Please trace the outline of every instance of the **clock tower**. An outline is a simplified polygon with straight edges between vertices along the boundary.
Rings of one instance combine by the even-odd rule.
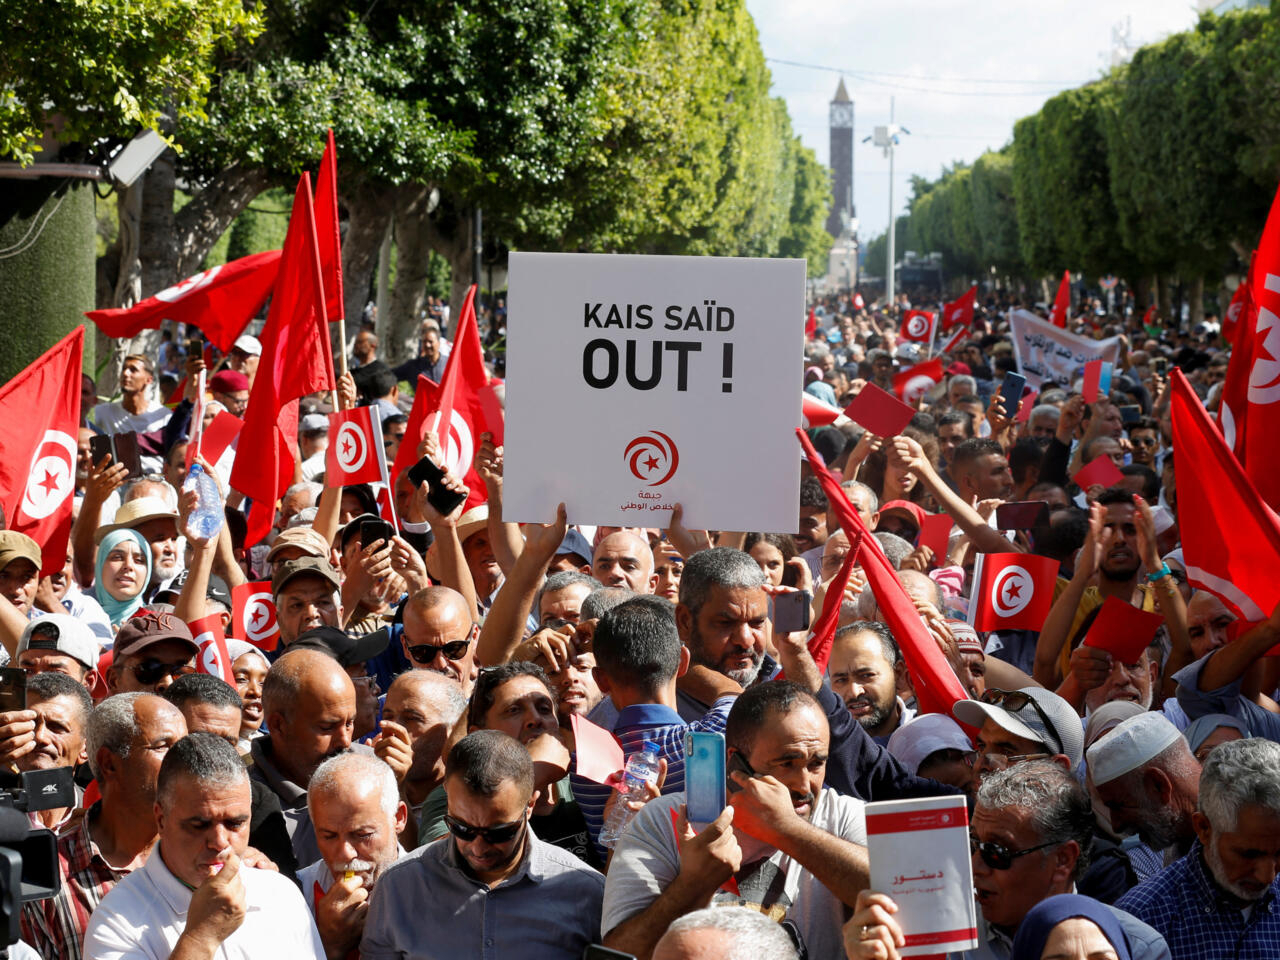
[[[847,230],[846,224],[854,217],[853,186],[853,143],[854,105],[841,78],[836,92],[830,104],[829,120],[830,134],[829,164],[832,177],[833,204],[826,225],[827,231],[834,237],[838,237]]]

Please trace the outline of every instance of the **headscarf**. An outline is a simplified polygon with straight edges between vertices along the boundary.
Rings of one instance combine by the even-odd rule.
[[[230,660],[233,665],[240,657],[250,653],[255,654],[262,660],[265,666],[269,667],[270,663],[264,653],[257,647],[246,641],[228,638],[226,644]]]
[[[1084,918],[1095,924],[1110,943],[1120,960],[1132,960],[1129,942],[1118,920],[1107,906],[1092,898],[1076,894],[1063,894],[1050,897],[1036,905],[1025,917],[1019,927],[1012,946],[1011,960],[1040,960],[1053,929],[1063,921],[1073,918]]]
[[[1239,731],[1244,739],[1250,739],[1250,733],[1243,723],[1237,718],[1224,714],[1208,714],[1197,719],[1187,726],[1183,733],[1193,754],[1201,747],[1206,739],[1217,729],[1224,726],[1233,728]]]
[[[122,528],[108,533],[99,544],[95,565],[95,597],[106,612],[113,627],[119,626],[143,605],[143,595],[151,576],[152,562],[150,546],[140,533],[130,528]],[[107,558],[113,549],[121,543],[131,539],[138,545],[145,562],[145,568],[142,578],[142,587],[133,599],[120,600],[112,596],[105,588],[103,577],[103,567]]]

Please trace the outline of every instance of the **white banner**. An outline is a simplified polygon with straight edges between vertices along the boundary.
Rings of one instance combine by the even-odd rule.
[[[1018,371],[1026,377],[1028,385],[1038,391],[1045,380],[1069,386],[1075,377],[1082,375],[1082,368],[1088,362],[1102,360],[1114,363],[1118,360],[1120,343],[1117,337],[1100,340],[1093,340],[1073,334],[1028,311],[1019,309],[1010,312],[1011,335]]]
[[[798,522],[799,448],[793,431],[801,422],[805,273],[804,260],[534,253],[510,255],[505,446],[504,519],[519,522],[550,522],[558,502],[565,501],[570,523],[665,527],[675,502],[684,506],[684,522],[689,528],[795,532]]]

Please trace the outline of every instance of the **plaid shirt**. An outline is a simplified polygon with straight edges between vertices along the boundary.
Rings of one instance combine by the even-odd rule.
[[[89,822],[96,819],[101,807],[100,801],[87,811],[78,825],[60,835],[57,841],[57,853],[61,887],[54,897],[24,904],[21,913],[21,936],[46,960],[81,960],[83,941],[91,913],[116,883],[131,871],[112,867],[101,855],[89,832]]]
[[[1280,888],[1280,876],[1275,879],[1264,896],[1254,904],[1247,918],[1239,905],[1227,899],[1214,883],[1202,858],[1203,847],[1197,840],[1189,853],[1149,880],[1132,889],[1117,902],[1115,906],[1143,920],[1164,935],[1173,960],[1274,960],[1280,956],[1280,903],[1276,899]]]

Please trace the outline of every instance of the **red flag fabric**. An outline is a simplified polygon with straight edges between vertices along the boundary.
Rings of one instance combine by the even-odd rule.
[[[42,548],[42,577],[62,569],[66,561],[76,469],[78,428],[80,420],[80,389],[84,326],[77,327],[0,388],[0,500],[9,529],[28,535]]]
[[[1064,271],[1051,312],[1050,321],[1058,327],[1065,329],[1067,325],[1067,319],[1070,306],[1070,276],[1069,271]]]
[[[1274,573],[1280,569],[1280,519],[1267,504],[1227,446],[1182,372],[1176,369],[1171,374],[1173,439],[1177,455],[1179,501],[1196,507],[1179,512],[1179,526],[1189,582],[1218,596],[1229,609],[1248,622],[1264,620],[1280,601],[1280,580]]]
[[[276,607],[273,598],[270,581],[245,582],[232,589],[233,612],[231,625],[233,637],[250,643],[265,651],[275,650],[279,639],[279,630]]]
[[[367,483],[386,482],[385,450],[381,438],[380,426],[376,421],[376,407],[362,406],[346,411],[336,411],[329,414],[329,445],[326,451],[326,483],[331,486],[343,486]]]
[[[944,304],[942,324],[942,331],[945,333],[957,325],[968,327],[972,324],[975,309],[977,285],[971,287],[960,297],[956,301]]]
[[[845,415],[876,435],[882,437],[891,437],[899,435],[916,413],[915,409],[877,386],[869,383],[862,388],[845,409]]]
[[[921,396],[944,378],[944,371],[940,357],[929,360],[911,367],[895,375],[893,383],[895,393],[906,403],[914,405]]]
[[[974,576],[975,585],[969,611],[969,622],[979,631],[1010,629],[1040,630],[1052,606],[1054,590],[1060,563],[1050,558],[1024,553],[978,554]]]
[[[805,330],[805,334],[806,340],[811,340],[816,336],[817,328],[816,311],[814,307],[811,307],[806,321]]]
[[[271,293],[278,273],[283,252],[274,250],[248,256],[198,273],[131,307],[90,311],[85,314],[109,337],[132,338],[145,329],[158,329],[164,320],[190,324],[201,330],[224,353],[229,352],[235,341]]]
[[[854,294],[852,304],[854,310],[861,310],[865,308],[865,301],[860,292]]]
[[[937,315],[934,311],[914,310],[905,311],[898,336],[900,340],[922,343],[931,343],[933,339],[937,321]]]
[[[1248,315],[1251,304],[1251,297],[1247,274],[1237,286],[1230,303],[1223,316],[1221,327],[1221,335],[1227,341],[1234,344],[1237,331],[1241,320]]]
[[[414,401],[406,426],[406,432],[400,444],[391,470],[392,486],[403,471],[413,466],[419,459],[418,448],[425,436],[432,416],[439,404],[440,385],[425,376],[419,375],[414,395]]]
[[[236,457],[230,484],[244,495],[271,509],[292,481],[297,450],[298,399],[310,393],[334,389],[333,365],[325,308],[325,292],[321,276],[309,175],[304,172],[298,181],[278,279],[262,337],[262,354],[245,414],[239,450],[254,450],[254,456]],[[251,510],[246,546],[258,543],[270,528],[272,510]]]
[[[219,678],[235,687],[233,666],[226,644],[225,632],[219,615],[214,614],[199,619],[188,624],[199,651],[195,659],[196,670]]]
[[[1143,320],[1143,324],[1144,328],[1148,328],[1154,323],[1157,318],[1156,314],[1157,308],[1156,303],[1151,303],[1144,313]]]
[[[329,128],[327,143],[316,182],[315,209],[316,232],[319,248],[321,272],[324,284],[327,320],[333,322],[344,317],[342,268],[336,169],[336,149],[333,131]]]
[[[823,465],[819,456],[802,430],[797,430],[797,436],[814,472],[852,545],[860,535],[862,544],[858,559],[887,625],[902,651],[921,713],[939,712],[950,716],[953,703],[967,698],[966,692],[923,622],[878,543],[871,535],[839,483]]]
[[[218,413],[203,432],[202,445],[202,455],[206,461],[212,465],[217,463],[231,444],[236,441],[244,424],[238,417],[224,410]]]
[[[956,350],[963,340],[969,336],[970,328],[968,325],[963,325],[954,328],[948,338],[938,350],[938,354],[948,354]]]
[[[840,409],[828,405],[807,393],[802,393],[802,418],[806,429],[842,423],[847,419]]]

